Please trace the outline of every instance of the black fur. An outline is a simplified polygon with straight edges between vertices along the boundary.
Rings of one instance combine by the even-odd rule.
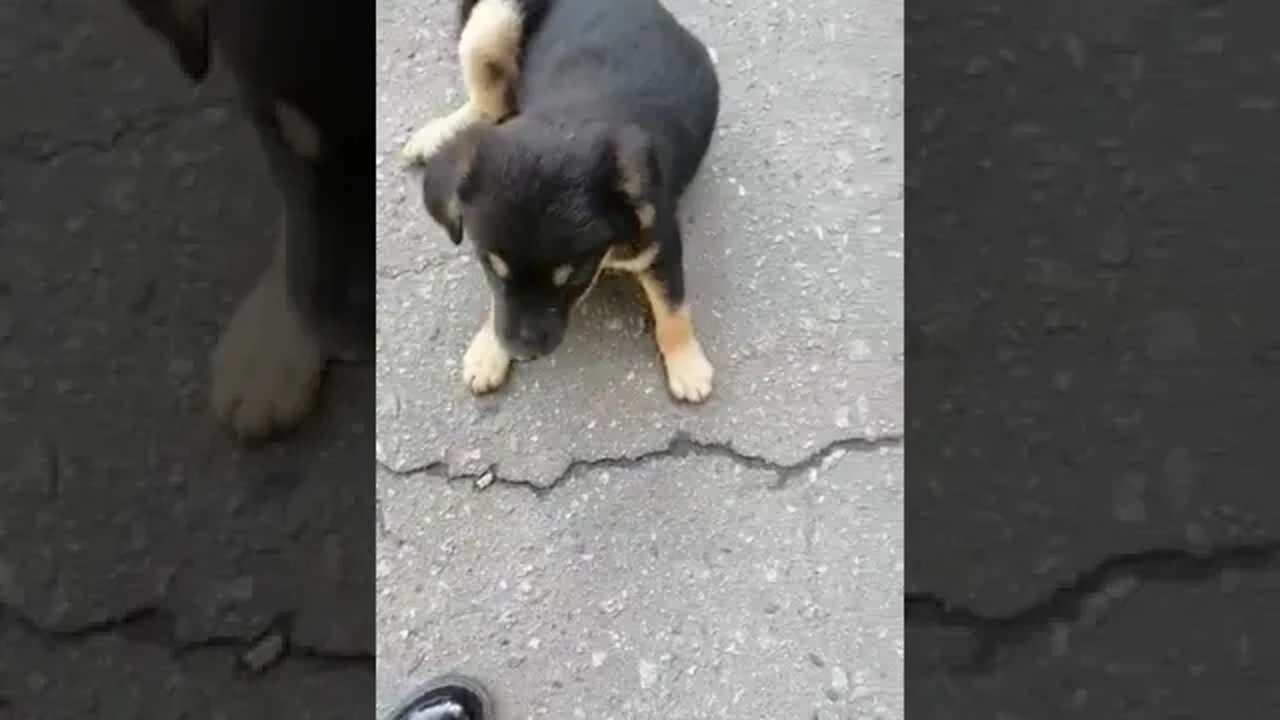
[[[169,42],[171,50],[184,73],[193,81],[201,81],[207,76],[211,59],[207,8],[196,5],[185,7],[172,0],[126,0],[147,27]]]
[[[370,353],[373,345],[374,309],[373,166],[369,160],[374,152],[373,81],[374,28],[369,7],[340,0],[218,0],[128,0],[146,24],[169,41],[185,73],[197,82],[206,76],[212,49],[218,50],[238,82],[241,100],[257,131],[282,199],[286,220],[287,270],[290,294],[301,317],[312,325],[332,354]],[[274,110],[277,100],[291,104],[317,127],[321,141],[320,155],[312,161],[301,158],[285,144]]]
[[[503,345],[516,357],[528,358],[548,353],[561,343],[572,308],[588,289],[611,246],[627,247],[630,253],[656,242],[659,253],[651,271],[662,284],[672,307],[684,302],[682,239],[676,215],[678,199],[694,176],[709,146],[719,110],[719,84],[707,49],[656,0],[527,0],[515,116],[495,127],[482,125],[460,136],[427,164],[423,185],[426,205],[455,241],[470,237],[494,292],[496,330]],[[567,284],[558,287],[551,281],[556,268],[568,264],[574,268]],[[510,270],[509,278],[498,277],[488,257],[496,253]],[[441,213],[455,193],[461,212],[460,220]],[[463,0],[460,15],[465,20],[476,2]],[[641,228],[640,214],[652,214],[652,227]]]

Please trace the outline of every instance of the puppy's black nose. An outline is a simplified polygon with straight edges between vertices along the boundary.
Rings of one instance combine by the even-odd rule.
[[[563,329],[551,323],[537,322],[523,322],[509,328],[503,335],[503,345],[514,358],[521,361],[529,361],[548,354],[558,346],[563,336]]]
[[[551,334],[546,328],[526,327],[521,329],[518,335],[518,339],[521,346],[534,354],[541,354],[546,352],[551,339]]]

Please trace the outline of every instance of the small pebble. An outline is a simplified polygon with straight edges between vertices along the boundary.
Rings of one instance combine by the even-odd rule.
[[[849,679],[845,670],[838,666],[831,668],[831,689],[835,691],[838,695],[843,695],[849,690]]]
[[[241,667],[252,674],[260,674],[280,660],[284,656],[287,645],[286,638],[280,630],[272,629],[257,640],[237,659]]]
[[[641,660],[638,668],[639,672],[641,689],[649,689],[657,682],[657,666],[650,662]]]

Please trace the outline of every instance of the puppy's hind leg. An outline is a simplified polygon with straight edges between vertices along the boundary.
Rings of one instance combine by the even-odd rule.
[[[464,85],[468,96],[467,104],[478,119],[494,123],[499,122],[515,112],[515,95],[519,80],[519,61],[524,35],[528,31],[525,4],[517,0],[478,0],[467,17],[459,41],[459,56]]]
[[[466,13],[458,47],[459,58],[467,100],[463,105],[448,115],[433,120],[414,132],[401,151],[402,159],[411,164],[424,163],[444,145],[473,124],[480,122],[498,123],[515,112],[515,94],[519,76],[518,62],[525,30],[525,15],[523,5],[517,0],[479,0]]]

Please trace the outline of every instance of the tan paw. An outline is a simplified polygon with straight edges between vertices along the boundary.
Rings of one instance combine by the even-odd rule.
[[[300,322],[286,299],[282,272],[277,266],[266,272],[255,287],[240,304],[211,355],[211,402],[214,413],[242,441],[262,440],[297,426],[313,407],[317,398],[324,365],[322,350]]]
[[[664,356],[668,386],[671,393],[676,399],[692,403],[701,403],[711,395],[714,370],[696,340],[688,343],[679,350]]]
[[[507,377],[511,362],[511,357],[501,346],[490,325],[486,324],[474,337],[463,358],[463,378],[465,383],[474,394],[488,393],[502,386]]]
[[[404,162],[410,164],[423,164],[443,148],[447,143],[455,138],[472,120],[469,108],[465,106],[449,115],[432,120],[414,132],[401,149],[401,157]]]

